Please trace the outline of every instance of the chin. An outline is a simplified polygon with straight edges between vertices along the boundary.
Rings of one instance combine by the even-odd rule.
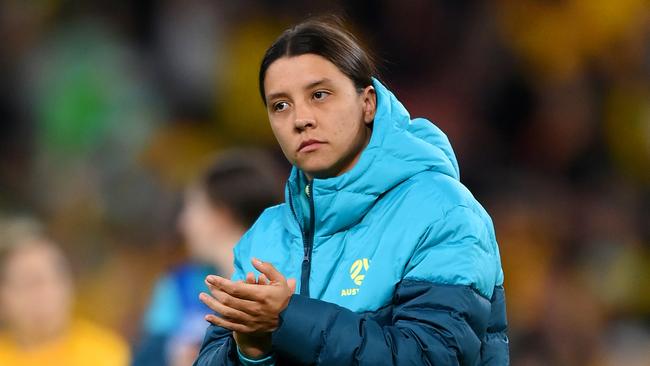
[[[319,162],[308,161],[306,162],[303,161],[296,164],[299,169],[308,174],[314,176],[320,176],[323,172],[327,171],[328,166]]]
[[[331,178],[336,176],[337,174],[333,173],[327,169],[303,170],[303,171],[311,176],[311,177],[321,179]]]

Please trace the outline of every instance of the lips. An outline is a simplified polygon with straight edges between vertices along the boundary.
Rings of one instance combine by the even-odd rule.
[[[313,139],[309,139],[302,142],[299,146],[298,151],[301,152],[313,151],[314,150],[320,145],[324,143],[324,142],[317,140]]]

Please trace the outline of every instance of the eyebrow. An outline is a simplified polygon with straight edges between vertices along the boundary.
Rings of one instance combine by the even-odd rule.
[[[303,87],[303,90],[309,90],[319,85],[327,83],[331,81],[329,78],[323,78],[309,83]],[[276,93],[270,94],[267,97],[267,101],[270,101],[277,98],[282,97],[288,97],[288,94],[284,92],[280,92]]]
[[[329,78],[322,78],[322,79],[314,81],[306,85],[303,89],[308,90],[313,88],[321,84],[327,83],[331,81]]]

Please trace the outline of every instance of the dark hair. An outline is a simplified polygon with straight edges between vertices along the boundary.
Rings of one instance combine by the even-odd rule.
[[[283,182],[278,165],[268,154],[260,150],[251,149],[230,151],[218,156],[201,177],[199,183],[201,189],[206,193],[211,205],[216,207],[225,206],[241,224],[247,228],[251,226],[265,208],[280,203],[283,197]]]
[[[284,31],[278,39],[267,50],[262,60],[259,73],[259,88],[262,100],[266,105],[264,85],[265,74],[269,66],[278,59],[284,56],[297,56],[305,54],[313,54],[321,56],[333,63],[338,69],[352,80],[356,88],[360,90],[372,84],[372,78],[376,73],[376,68],[371,56],[360,44],[353,34],[344,28],[340,19],[332,16],[326,17],[311,18]]]

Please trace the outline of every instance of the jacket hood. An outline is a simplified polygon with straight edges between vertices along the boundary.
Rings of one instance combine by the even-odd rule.
[[[323,179],[314,178],[312,187],[315,217],[315,237],[328,236],[348,228],[359,222],[382,194],[419,173],[425,171],[434,171],[459,180],[459,169],[454,153],[447,137],[441,130],[428,120],[421,118],[411,119],[409,113],[394,95],[376,79],[372,79],[377,97],[377,108],[370,140],[353,169],[339,176]],[[285,191],[286,201],[284,218],[287,229],[295,234],[300,235],[300,227],[291,209],[298,206],[296,195],[301,191],[301,171],[294,166],[289,177]]]

